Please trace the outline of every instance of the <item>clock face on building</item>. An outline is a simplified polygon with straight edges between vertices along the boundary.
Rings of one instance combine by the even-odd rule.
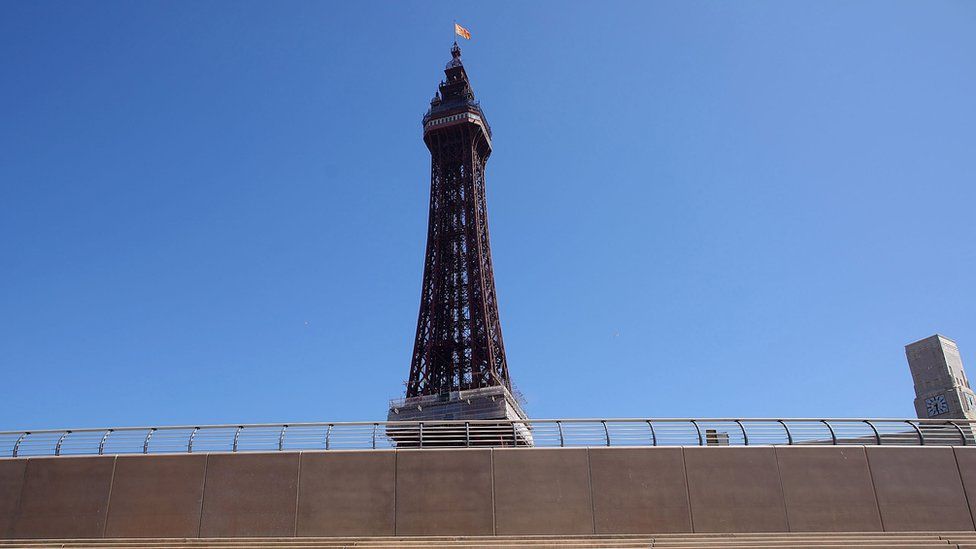
[[[940,394],[926,399],[925,402],[926,410],[929,417],[939,415],[948,412],[948,405],[945,396]]]

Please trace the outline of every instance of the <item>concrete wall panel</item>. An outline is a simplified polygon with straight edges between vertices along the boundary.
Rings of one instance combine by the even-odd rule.
[[[593,534],[593,509],[591,500],[588,458],[586,449],[538,449],[527,451],[523,449],[495,449],[493,455],[496,532],[500,535],[519,534]]]
[[[199,534],[207,460],[207,455],[174,455],[170,456],[121,456],[117,459],[107,520],[106,537],[195,537]]]
[[[548,534],[700,532],[855,531],[974,531],[974,517],[966,496],[976,497],[976,447],[844,447],[481,449],[144,456],[0,459],[0,538],[181,537],[207,536],[376,535]]]
[[[976,448],[970,447],[959,447],[954,449],[956,459],[960,472],[961,478],[965,492],[970,503],[970,510],[972,514],[976,509]],[[973,514],[974,521],[976,521],[976,514]]]
[[[27,459],[11,459],[9,460],[0,460],[0,538],[10,537],[10,529],[12,525],[12,520],[18,508],[26,470]]]
[[[306,452],[302,454],[301,475],[299,486],[298,522],[297,536],[389,536],[395,534],[395,507],[396,455],[393,451],[357,452]]]
[[[85,538],[102,537],[104,530],[115,457],[78,457],[32,458],[27,463],[19,508],[13,519],[10,531],[13,538]]]
[[[780,447],[775,450],[784,492],[790,530],[796,532],[811,531],[815,532],[834,531],[882,531],[882,524],[864,447]]]
[[[493,533],[493,517],[491,471],[491,450],[472,449],[462,450],[410,450],[396,452],[396,535],[489,535]]]
[[[684,449],[694,532],[773,532],[788,531],[788,526],[785,505],[773,448],[692,447]]]
[[[263,454],[211,454],[208,460],[200,536],[205,537],[266,536],[294,536],[296,523],[300,453]]]
[[[648,533],[691,532],[691,518],[681,448],[591,448],[589,452],[593,504],[596,533]]]
[[[953,531],[974,530],[973,519],[969,509],[953,449],[946,447],[868,447],[866,450],[885,531]]]

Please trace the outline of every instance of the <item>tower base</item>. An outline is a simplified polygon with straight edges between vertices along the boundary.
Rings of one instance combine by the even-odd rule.
[[[386,434],[396,441],[398,447],[492,446],[532,446],[530,427],[517,421],[528,419],[518,402],[505,386],[494,386],[463,391],[456,391],[439,395],[418,396],[391,401],[387,420],[391,422],[423,422],[419,425],[388,425]],[[458,421],[471,421],[463,426],[457,425]],[[451,422],[452,425],[439,425],[438,422]],[[505,420],[497,423],[490,420]]]

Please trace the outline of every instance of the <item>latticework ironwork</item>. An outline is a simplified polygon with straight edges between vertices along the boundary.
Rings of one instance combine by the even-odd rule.
[[[460,48],[455,44],[442,82],[423,121],[425,142],[431,154],[431,184],[427,244],[419,316],[406,397],[411,397],[500,385],[511,389],[499,318],[491,258],[485,191],[485,164],[491,152],[491,132],[480,106],[476,101],[460,57]]]

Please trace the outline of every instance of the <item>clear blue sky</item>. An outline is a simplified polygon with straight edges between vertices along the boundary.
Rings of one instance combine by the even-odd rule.
[[[448,59],[453,17],[472,30],[463,58],[494,130],[494,152],[488,167],[488,200],[500,309],[510,368],[533,417],[646,416],[912,416],[913,391],[902,345],[938,332],[958,340],[971,373],[976,366],[976,4],[971,2],[819,1],[572,3],[86,2],[4,2],[0,14],[0,428],[383,419],[388,399],[402,393],[415,329],[426,231],[429,163],[419,124]]]

